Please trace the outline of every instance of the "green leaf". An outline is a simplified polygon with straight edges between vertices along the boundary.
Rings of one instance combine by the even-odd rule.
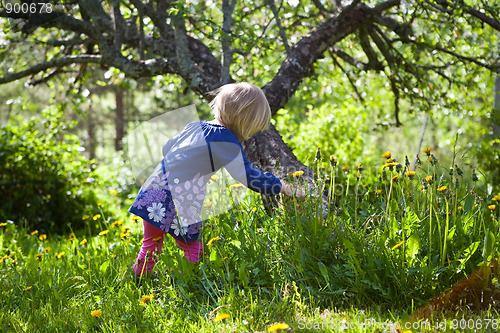
[[[244,261],[240,263],[239,270],[239,278],[245,287],[248,285],[249,279],[247,268],[247,263]]]
[[[214,249],[212,252],[211,250],[210,257],[211,258],[209,258],[211,262],[217,261],[218,260],[218,256],[216,251]]]
[[[105,274],[109,266],[110,262],[108,259],[107,261],[105,261],[102,265],[101,263],[100,270],[101,274]]]
[[[318,262],[318,264],[320,271],[328,286],[330,285],[329,281],[329,277],[327,268],[322,262]]]
[[[492,232],[488,230],[486,233],[484,240],[484,244],[482,254],[484,260],[487,261],[493,252],[494,247],[495,243],[495,236]]]
[[[421,247],[420,242],[420,238],[419,233],[415,233],[410,236],[406,242],[406,256],[412,259],[415,259],[419,252]]]
[[[459,259],[460,265],[461,263],[460,267],[462,270],[465,269],[465,265],[467,262],[469,260],[479,247],[480,241],[476,241],[468,246],[464,251],[463,258]]]

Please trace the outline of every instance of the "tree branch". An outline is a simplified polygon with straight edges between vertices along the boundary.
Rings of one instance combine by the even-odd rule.
[[[270,8],[273,13],[282,40],[286,53],[289,54],[290,52],[290,46],[289,46],[287,38],[286,33],[281,23],[278,10],[275,5],[273,0],[267,0],[267,2]]]
[[[370,41],[368,37],[368,29],[364,26],[363,25],[360,29],[359,40],[360,38],[360,44],[364,52],[367,57],[369,62],[368,65],[378,71],[380,71],[384,69],[384,67],[382,63],[378,60],[378,56],[371,46]]]
[[[351,65],[359,69],[367,71],[368,70],[375,69],[368,64],[354,58],[348,54],[341,50],[335,47],[332,47],[327,50],[332,54],[334,54],[338,56],[338,57],[346,62]]]
[[[68,56],[60,58],[55,59],[51,61],[35,65],[26,70],[20,72],[9,74],[3,77],[0,77],[0,84],[11,82],[28,76],[33,75],[46,70],[50,68],[68,66],[68,65],[80,63],[80,64],[89,63],[101,63],[103,58],[99,55],[79,55],[77,56]]]
[[[375,16],[374,21],[379,24],[388,28],[394,32],[400,37],[403,42],[408,42],[410,38],[413,34],[413,32],[410,25],[406,24],[402,24],[398,22],[394,19],[386,16]]]
[[[175,41],[176,49],[177,61],[179,65],[181,75],[189,82],[190,82],[188,73],[190,72],[193,65],[188,45],[188,41],[186,28],[183,14],[184,13],[180,12],[172,17],[175,29]]]
[[[387,10],[390,8],[400,5],[401,1],[402,0],[390,0],[380,3],[373,8],[373,12],[378,13],[382,13],[382,12]]]
[[[357,88],[350,75],[349,74],[337,60],[335,56],[336,55],[332,50],[332,48],[331,47],[328,51],[335,65],[337,65],[346,76],[353,89],[360,100],[362,102],[364,102],[364,100]]]
[[[113,30],[113,24],[111,18],[104,10],[99,0],[79,0],[78,2],[81,9],[88,15],[89,15],[91,20],[95,25],[102,32],[109,32]]]
[[[491,26],[493,28],[498,31],[500,31],[500,21],[491,17],[468,5],[464,4],[463,0],[461,2],[465,7],[465,12],[466,12]]]
[[[423,46],[424,48],[428,48],[432,50],[437,50],[450,55],[464,62],[470,62],[487,69],[495,73],[500,74],[500,64],[490,64],[479,61],[477,58],[470,57],[462,55],[447,49],[436,45],[430,45],[426,43],[419,42],[413,39],[409,40],[416,45]]]
[[[233,60],[233,54],[234,52],[231,48],[231,40],[230,36],[231,32],[232,18],[234,10],[237,0],[223,0],[222,3],[223,18],[222,35],[222,67],[221,75],[222,85],[231,82],[230,67]]]
[[[349,6],[341,13],[338,16],[329,18],[311,30],[309,34],[304,37],[292,47],[287,57],[283,62],[278,72],[271,81],[266,84],[263,88],[273,113],[283,107],[296,90],[304,78],[310,75],[316,61],[321,57],[326,50],[358,29],[358,27],[373,19],[374,15],[380,15],[375,10],[361,3],[353,7]],[[378,11],[387,9],[394,5],[399,4],[399,0],[389,0],[378,5]]]
[[[123,35],[124,31],[126,31],[125,26],[124,18],[123,17],[120,10],[120,1],[118,0],[112,0],[113,12],[114,34],[114,47],[119,50],[121,50]]]

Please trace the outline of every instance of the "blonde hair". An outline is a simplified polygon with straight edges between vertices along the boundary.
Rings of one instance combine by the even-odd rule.
[[[222,124],[233,131],[244,140],[258,132],[266,129],[270,126],[271,112],[267,99],[261,89],[254,85],[247,83],[234,83],[227,84],[211,92],[216,95],[210,103],[215,118]]]

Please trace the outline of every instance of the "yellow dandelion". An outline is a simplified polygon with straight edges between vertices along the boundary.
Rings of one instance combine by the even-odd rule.
[[[100,232],[99,235],[99,236],[103,236],[109,233],[109,230],[104,230]]]
[[[141,219],[141,218],[137,216],[134,216],[130,219],[134,222],[136,222]]]
[[[379,189],[374,192],[378,195],[380,195],[382,192],[382,190]]]
[[[447,186],[442,186],[438,188],[437,191],[442,192],[446,190],[447,188]]]
[[[102,203],[97,203],[98,208],[99,207],[102,206]]]
[[[58,254],[59,253],[56,253],[56,257],[59,259],[63,257],[65,255],[65,251],[62,251],[62,252]]]
[[[14,257],[14,253],[12,253],[8,255],[8,258],[13,258]]]
[[[46,240],[47,239],[47,235],[46,234],[42,234],[39,236],[39,240]]]
[[[87,240],[85,239],[84,239],[78,244],[82,245],[86,245],[87,244]]]
[[[91,311],[91,315],[96,318],[99,318],[101,316],[102,312],[102,310],[100,309],[96,309],[98,310],[93,310]]]
[[[431,182],[433,178],[431,178],[433,177],[429,175],[425,177],[425,179],[427,182]]]
[[[287,330],[289,327],[289,325],[285,323],[276,323],[274,324],[268,328],[268,331],[272,332],[280,330]]]
[[[212,202],[210,201],[206,202],[202,205],[205,207],[207,207],[207,208],[212,206]]]
[[[211,238],[207,243],[207,246],[211,246],[212,244],[220,239],[219,237],[213,237],[215,238]]]
[[[100,218],[102,216],[99,214],[97,214],[93,216],[93,220],[96,220]]]
[[[244,187],[244,185],[240,183],[236,183],[238,184],[234,184],[230,185],[230,188],[240,188]]]
[[[414,176],[415,176],[415,171],[408,171],[404,174],[408,177],[411,178]]]
[[[391,167],[397,166],[399,163],[393,162],[389,162],[391,163],[387,163],[383,165],[384,169],[386,167],[392,168]]]
[[[465,209],[461,206],[458,206],[457,209],[458,212],[463,212],[464,210]]]
[[[126,232],[132,229],[130,228],[132,227],[126,226],[121,228],[122,232]]]
[[[121,234],[120,232],[120,239],[122,239],[126,238],[130,236],[130,233],[126,232],[122,232]]]
[[[117,194],[117,191],[113,189],[108,192],[111,194]]]
[[[39,231],[37,230],[33,230],[35,231],[31,232],[31,235],[35,235],[38,234]]]
[[[5,223],[0,223],[0,227],[8,226],[7,225],[8,223],[3,222]]]
[[[0,263],[3,263],[7,257],[8,256],[4,256],[0,258]]]
[[[295,177],[299,177],[303,175],[304,173],[304,171],[297,171],[292,175]]]
[[[492,199],[492,200],[497,202],[500,201],[500,195],[495,195]],[[1,227],[1,223],[0,225]]]
[[[24,288],[24,291],[28,291],[33,288],[31,287],[33,286],[27,286],[29,287]]]
[[[43,257],[43,253],[39,254],[36,254],[35,256],[36,260],[41,260]]]
[[[422,152],[426,154],[428,155],[426,156],[430,156],[430,151],[431,153],[432,149],[431,147],[426,147]]]
[[[349,169],[349,165],[344,165],[342,168],[343,171],[347,171]]]
[[[491,211],[495,210],[496,206],[497,205],[492,204],[494,205],[489,205],[488,207]]]
[[[383,157],[387,159],[390,159],[391,157],[391,153],[390,151],[386,151],[385,153],[381,155]]]
[[[399,175],[396,175],[392,177],[392,181],[394,182],[398,181],[399,177]]]
[[[152,240],[156,242],[157,242],[162,239],[163,236],[158,236],[152,239]]]
[[[69,239],[68,240],[68,241],[72,241],[76,240],[76,238],[74,234],[71,234]]]
[[[256,212],[257,210],[256,206],[255,208],[254,206],[252,209],[252,212]]]
[[[215,180],[213,181],[217,180],[218,176],[217,178],[217,174],[216,176],[215,174],[211,176],[211,180]]]
[[[123,222],[123,220],[116,220],[118,221],[114,221],[111,225],[112,227],[116,227],[121,225]]]
[[[400,248],[403,244],[404,244],[404,240],[399,243],[395,245],[390,249],[393,250]]]
[[[43,252],[48,252],[52,249],[49,247],[45,248],[44,248]]]
[[[88,215],[86,215],[82,217],[82,220],[86,220],[90,218],[90,216]]]
[[[221,321],[230,317],[230,315],[226,313],[221,313],[223,314],[218,314],[214,319],[214,321]]]
[[[140,303],[142,306],[146,306],[150,303],[152,302],[153,296],[154,295],[143,295],[141,298]]]

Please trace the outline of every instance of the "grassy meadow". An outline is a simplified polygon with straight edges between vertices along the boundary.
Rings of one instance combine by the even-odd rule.
[[[330,332],[342,330],[348,332],[497,331],[499,318],[497,254],[500,241],[499,231],[500,195],[489,192],[479,171],[468,165],[441,165],[428,147],[422,153],[415,169],[406,157],[382,152],[375,166],[345,165],[333,157],[318,155],[312,167],[316,172],[316,189],[309,189],[307,197],[284,200],[271,218],[267,215],[258,195],[251,194],[231,210],[206,221],[203,233],[205,254],[200,263],[189,263],[173,240],[167,236],[154,275],[134,278],[131,267],[139,250],[142,236],[142,222],[123,213],[107,217],[103,205],[97,205],[92,213],[81,217],[88,228],[68,235],[52,235],[20,226],[16,221],[0,221],[0,332],[264,332],[275,331]],[[314,195],[319,189],[329,197],[328,215],[323,217],[321,201]],[[288,181],[298,187],[304,175],[299,171],[289,174]],[[216,204],[207,197],[205,205]],[[230,191],[244,191],[236,185]]]

